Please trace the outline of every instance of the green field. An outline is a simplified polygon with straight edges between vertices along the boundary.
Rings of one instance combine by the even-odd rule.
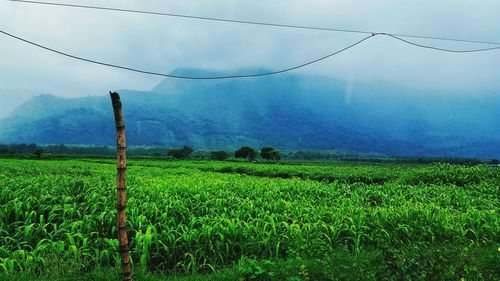
[[[500,280],[500,169],[486,166],[465,166],[442,164],[423,166],[320,164],[262,164],[237,162],[130,160],[128,164],[127,209],[130,245],[135,279],[146,280],[409,280]],[[72,278],[95,280],[118,279],[116,230],[115,161],[106,159],[60,160],[56,161],[0,159],[0,280],[26,280]]]

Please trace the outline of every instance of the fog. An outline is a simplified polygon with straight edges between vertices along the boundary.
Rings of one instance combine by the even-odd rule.
[[[263,67],[274,70],[290,67],[325,55],[361,39],[366,35],[256,26],[92,10],[56,7],[0,1],[0,29],[53,48],[83,57],[126,66],[168,73],[179,67],[188,67],[231,71],[243,68]],[[126,1],[111,0],[107,1],[65,1],[72,4],[96,5],[245,20],[265,21],[290,24],[445,37],[491,41],[500,41],[499,1],[411,1],[258,1]],[[404,44],[388,37],[377,36],[340,55],[302,69],[297,72],[328,76],[343,80],[369,84],[390,83],[413,89],[421,89],[420,94],[440,92],[444,95],[497,95],[500,83],[498,66],[500,62],[500,50],[482,53],[456,54],[418,48]],[[161,81],[161,77],[149,76],[77,61],[51,53],[5,36],[0,36],[0,89],[19,89],[68,97],[106,94],[109,90],[120,89],[150,90]],[[417,39],[413,42],[457,49],[482,48],[492,45],[470,44]]]

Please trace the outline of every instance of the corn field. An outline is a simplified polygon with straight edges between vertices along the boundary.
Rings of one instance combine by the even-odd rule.
[[[141,272],[160,272],[171,271],[187,273],[210,272],[237,264],[243,258],[262,260],[285,260],[295,258],[321,258],[322,254],[342,249],[354,255],[377,249],[414,247],[416,251],[436,245],[459,245],[465,248],[493,248],[496,260],[500,254],[500,171],[486,166],[460,166],[441,164],[427,166],[365,165],[290,165],[195,161],[166,162],[157,160],[130,160],[129,165],[127,215],[131,254],[134,270]],[[115,164],[113,160],[101,159],[55,161],[0,159],[0,277],[19,273],[42,274],[56,265],[63,272],[83,272],[114,267],[119,263],[116,236]]]

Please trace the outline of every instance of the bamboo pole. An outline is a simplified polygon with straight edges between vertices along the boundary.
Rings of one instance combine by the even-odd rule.
[[[110,92],[113,109],[116,128],[117,150],[117,222],[118,234],[119,250],[121,257],[121,261],[123,276],[123,280],[127,281],[132,280],[132,276],[130,255],[128,245],[128,241],[126,229],[126,215],[125,211],[126,207],[126,144],[125,125],[123,115],[122,106],[119,94],[115,92]]]

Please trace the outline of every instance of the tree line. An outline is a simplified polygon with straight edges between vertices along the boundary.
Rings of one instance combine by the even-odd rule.
[[[111,146],[86,146],[57,144],[55,145],[41,145],[20,143],[22,144],[0,144],[0,155],[17,155],[32,156],[38,158],[42,158],[42,156],[113,156],[116,154],[116,148]],[[184,146],[180,148],[148,147],[130,147],[126,150],[129,156],[137,156],[182,159],[192,158],[222,160],[228,159],[232,156],[245,159],[249,161],[255,161],[258,155],[257,151],[251,147],[245,146],[237,150],[232,154],[226,150],[210,151],[196,151],[192,148],[188,146]],[[277,150],[271,147],[263,147],[259,154],[262,158],[271,161],[277,161],[281,159],[281,153]]]
[[[152,147],[140,146],[127,147],[127,155],[134,157],[169,158],[178,159],[205,159],[224,160],[232,157],[254,162],[259,155],[262,159],[273,161],[278,161],[283,158],[285,158],[290,161],[314,161],[337,162],[369,163],[418,164],[445,163],[468,165],[487,164],[495,166],[500,166],[500,161],[497,159],[485,160],[468,158],[448,157],[389,157],[381,155],[347,153],[339,151],[324,151],[314,150],[290,151],[283,153],[271,147],[265,147],[258,151],[249,146],[244,146],[235,151],[220,150],[216,151],[202,150],[194,150],[188,146],[184,146],[180,148]],[[69,145],[60,144],[48,145],[43,145],[20,143],[22,144],[0,144],[0,155],[7,155],[19,157],[41,158],[67,156],[112,157],[116,156],[116,148],[111,146]]]
[[[249,146],[244,146],[234,152],[234,158],[242,158],[248,161],[255,161],[257,157],[257,151],[253,148]],[[260,156],[264,159],[270,161],[279,161],[281,158],[281,152],[271,147],[263,147],[260,152]],[[185,146],[179,149],[171,149],[167,152],[169,156],[177,159],[184,159],[188,158],[194,150],[191,147]],[[217,160],[225,160],[231,156],[228,152],[224,150],[214,151],[210,152],[210,158]]]

